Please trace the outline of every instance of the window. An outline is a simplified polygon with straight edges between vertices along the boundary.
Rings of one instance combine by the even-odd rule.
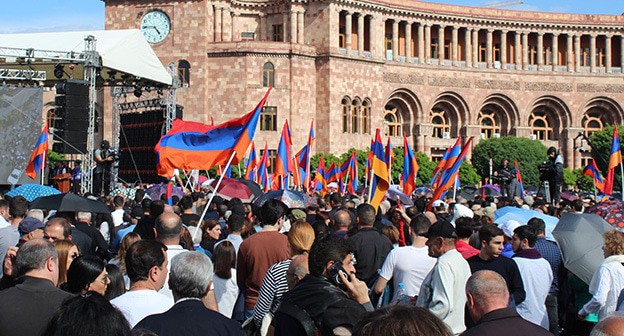
[[[360,106],[359,101],[354,99],[351,104],[351,119],[352,117],[351,126],[351,133],[358,133],[359,131],[360,108]]]
[[[345,27],[343,26],[342,25],[339,29],[339,48],[346,48],[346,40]]]
[[[184,87],[188,87],[190,84],[190,64],[188,61],[184,60],[179,60],[178,63],[178,74],[181,86]]]
[[[600,117],[601,117],[600,112],[588,112],[583,116],[582,123],[584,130],[585,135],[588,137],[595,132],[603,129],[603,122]]]
[[[281,42],[284,41],[283,34],[283,26],[282,24],[272,25],[273,29],[273,41],[277,42]]]
[[[581,51],[581,66],[590,66],[590,48],[582,48]]]
[[[431,42],[431,58],[435,58],[434,59],[438,57],[438,46],[439,48],[438,41],[440,40],[436,39],[432,39]]]
[[[487,58],[487,44],[485,43],[481,43],[479,46],[479,62],[486,62]]]
[[[528,50],[529,64],[534,65],[538,64],[537,63],[537,47],[533,45],[528,46]]]
[[[277,131],[277,106],[263,106],[260,117],[260,131]]]
[[[269,149],[268,151],[267,158],[268,159],[270,163],[268,167],[267,168],[267,173],[269,174],[273,174],[275,165],[276,157],[277,150],[273,149]],[[259,153],[261,159],[262,158],[264,154],[264,149],[261,149]]]
[[[392,106],[386,106],[386,113],[384,117],[385,133],[386,136],[400,136],[402,131],[401,130],[401,125],[402,123],[400,115],[397,108]]]
[[[596,48],[596,65],[599,67],[604,67],[606,63],[606,56],[605,49],[603,48]]]
[[[392,42],[392,34],[386,34],[385,37],[385,44],[386,50],[391,50],[393,49]]]
[[[370,117],[370,103],[368,100],[364,100],[362,104],[362,133],[365,134],[370,134],[369,115]]]
[[[272,63],[268,62],[263,65],[263,87],[273,87],[275,84],[275,71],[274,66]]]
[[[445,40],[444,47],[444,59],[452,59],[451,48],[451,41],[449,40]]]
[[[349,99],[347,98],[343,98],[341,105],[342,109],[343,133],[347,133],[349,132],[349,128],[350,114],[351,110],[349,104]]]
[[[536,139],[541,140],[551,140],[553,136],[553,130],[551,124],[546,115],[546,111],[536,111],[531,114],[529,120],[529,124],[531,128],[531,134],[535,135]]]
[[[486,139],[492,138],[496,134],[500,134],[500,128],[498,120],[496,115],[493,111],[489,110],[482,110],[479,114],[479,124],[481,127],[481,138]]]
[[[434,124],[432,138],[450,138],[450,124],[446,115],[445,111],[440,109],[435,109],[431,111],[431,124]]]
[[[501,45],[499,44],[494,44],[493,47],[493,60],[496,61],[501,61]]]

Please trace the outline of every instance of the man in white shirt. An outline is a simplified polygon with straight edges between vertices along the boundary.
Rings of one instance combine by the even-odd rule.
[[[182,230],[182,221],[180,217],[174,213],[163,213],[156,219],[155,223],[156,239],[167,247],[167,254],[168,264],[170,264],[174,256],[189,251],[180,246],[180,234]],[[158,292],[169,297],[173,300],[173,295],[168,284],[168,274],[164,285]],[[170,271],[167,267],[167,273]]]
[[[526,293],[526,299],[516,307],[518,314],[527,320],[542,327],[547,330],[549,329],[549,321],[545,302],[550,290],[551,284],[553,280],[553,274],[549,263],[542,257],[538,251],[533,248],[537,239],[536,231],[532,228],[526,225],[522,225],[513,231],[512,246],[515,253],[513,259],[516,263],[520,272]]]
[[[394,296],[393,301],[396,301],[397,297],[399,283],[403,283],[406,293],[410,297],[417,297],[420,291],[421,285],[427,275],[435,265],[437,259],[430,257],[428,253],[427,238],[418,235],[426,233],[431,225],[429,220],[424,215],[420,214],[411,219],[410,226],[412,245],[396,248],[390,251],[382,267],[379,272],[380,276],[375,284],[374,289],[375,294],[381,294],[386,286],[389,280],[394,279]]]
[[[113,204],[115,208],[115,210],[111,212],[111,216],[113,220],[114,226],[116,227],[122,224],[123,224],[123,218],[124,212],[123,208],[125,200],[123,196],[118,195],[113,198]]]
[[[132,327],[144,318],[149,315],[161,313],[166,311],[174,305],[173,299],[157,292],[163,287],[166,280],[168,263],[167,254],[167,247],[161,243],[153,240],[140,240],[131,245],[127,252],[125,260],[127,273],[131,281],[130,290],[124,294],[112,300],[110,302],[122,312]]]
[[[469,264],[455,248],[457,237],[454,227],[447,220],[440,219],[430,227],[427,233],[420,235],[428,238],[427,244],[430,256],[438,259],[435,266],[422,283],[416,305],[427,309],[448,325],[456,336],[466,330],[464,319],[464,309],[467,299],[465,293],[465,286],[468,279],[471,275]]]
[[[9,216],[10,218],[9,211],[9,202],[5,200],[0,200],[0,228],[2,228],[10,226],[10,223],[8,222]]]

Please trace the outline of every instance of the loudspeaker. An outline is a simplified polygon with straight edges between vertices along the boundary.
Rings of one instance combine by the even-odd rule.
[[[68,80],[56,85],[57,96],[55,98],[55,118],[57,118],[54,123],[55,133],[57,136],[62,138],[72,146],[65,144],[55,147],[58,149],[63,149],[62,153],[69,154],[74,154],[85,153],[87,149],[86,142],[87,134],[89,123],[89,90],[88,81]]]

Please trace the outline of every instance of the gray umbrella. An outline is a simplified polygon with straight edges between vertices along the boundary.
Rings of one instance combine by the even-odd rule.
[[[602,248],[604,242],[602,234],[607,231],[613,229],[607,222],[597,215],[593,214],[566,213],[562,217],[552,233],[562,252],[563,260],[565,267],[589,285],[593,275],[604,259]]]

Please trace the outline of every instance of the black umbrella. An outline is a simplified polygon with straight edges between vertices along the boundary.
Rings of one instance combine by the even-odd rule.
[[[72,193],[63,193],[65,194],[60,194],[36,198],[30,205],[30,209],[47,209],[56,210],[60,212],[77,212],[79,211],[97,213],[110,213],[110,210],[102,203],[98,201],[85,198]]]
[[[237,179],[248,187],[255,197],[258,197],[262,195],[264,193],[263,192],[260,186],[255,182],[250,180],[244,179],[240,178],[242,179]]]

